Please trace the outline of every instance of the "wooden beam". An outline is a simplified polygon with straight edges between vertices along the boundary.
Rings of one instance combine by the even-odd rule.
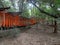
[[[4,11],[6,9],[10,9],[10,7],[3,7],[5,8],[0,8],[0,11]]]

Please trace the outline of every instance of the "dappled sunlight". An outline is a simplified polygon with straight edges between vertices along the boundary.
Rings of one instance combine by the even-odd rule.
[[[59,11],[60,11],[60,8],[56,9]]]

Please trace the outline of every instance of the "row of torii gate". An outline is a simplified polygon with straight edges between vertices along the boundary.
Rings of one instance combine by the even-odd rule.
[[[50,26],[54,27],[54,33],[57,33],[57,22],[58,21],[54,20],[54,25],[52,25]],[[0,8],[1,11],[5,10],[10,8],[11,7],[8,7],[4,8]],[[38,22],[40,21],[42,20],[38,20]]]

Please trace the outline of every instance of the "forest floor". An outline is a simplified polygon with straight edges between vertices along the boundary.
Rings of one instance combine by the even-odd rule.
[[[50,27],[39,24],[37,25],[38,24],[34,25],[33,24],[32,28],[25,30],[21,30],[20,28],[21,32],[17,37],[13,38],[4,38],[0,39],[0,45],[60,45],[60,32],[59,32],[56,34],[53,33],[53,31],[52,27]],[[19,30],[18,28],[17,30]]]

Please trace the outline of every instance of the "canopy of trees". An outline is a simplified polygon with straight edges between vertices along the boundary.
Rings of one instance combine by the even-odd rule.
[[[56,18],[60,17],[60,0],[16,0],[18,1],[14,0],[0,0],[0,7],[10,7],[8,6],[12,7],[7,11],[12,12],[22,12],[22,15],[25,17],[30,17],[28,18],[33,17],[43,18],[47,17],[45,16],[50,17],[50,16]],[[36,9],[36,7],[37,7],[37,8]],[[40,10],[40,11],[39,12],[39,10]]]

